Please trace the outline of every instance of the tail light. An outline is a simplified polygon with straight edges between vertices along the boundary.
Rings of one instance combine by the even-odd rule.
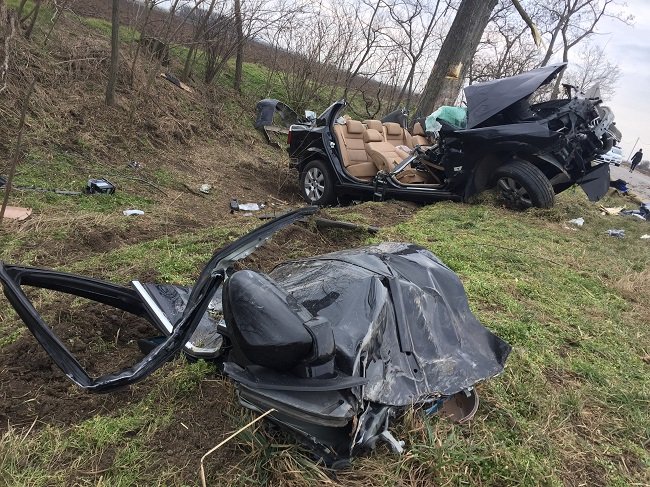
[[[290,145],[291,145],[292,137],[292,132],[290,129],[287,136],[287,144]]]

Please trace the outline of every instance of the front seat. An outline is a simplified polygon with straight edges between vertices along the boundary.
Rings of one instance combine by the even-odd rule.
[[[377,130],[367,129],[364,133],[364,145],[367,153],[370,158],[375,164],[378,170],[382,170],[387,173],[392,172],[399,163],[405,158],[403,153],[401,153],[390,142],[386,142],[381,134]],[[408,184],[426,183],[428,178],[426,174],[409,167],[400,172],[396,177],[401,183]]]
[[[223,311],[226,324],[239,365],[244,366],[251,364],[258,365],[281,372],[299,369],[299,375],[311,378],[310,368],[331,363],[331,367],[318,367],[319,373],[326,371],[333,372],[333,361],[335,346],[332,328],[328,320],[322,317],[315,317],[292,296],[284,291],[271,279],[266,275],[248,270],[243,270],[234,273],[224,284],[223,295]]]

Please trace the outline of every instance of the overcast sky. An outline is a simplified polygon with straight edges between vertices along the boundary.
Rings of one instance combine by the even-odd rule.
[[[607,103],[614,111],[617,125],[623,135],[622,145],[626,159],[636,141],[640,137],[638,148],[643,147],[646,158],[650,158],[650,0],[627,0],[627,9],[635,18],[631,26],[608,19],[603,19],[597,30],[603,34],[594,37],[594,40],[605,47],[608,58],[619,65],[621,70],[621,77],[617,85],[615,97]]]

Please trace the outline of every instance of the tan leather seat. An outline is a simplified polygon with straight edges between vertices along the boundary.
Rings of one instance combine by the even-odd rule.
[[[384,140],[382,135],[377,130],[371,129],[367,129],[364,134],[364,143],[366,151],[378,170],[382,170],[389,173],[404,159],[392,144]],[[399,181],[405,184],[411,184],[424,183],[428,180],[426,173],[422,173],[412,168],[406,168],[396,176]]]
[[[365,128],[361,122],[354,120],[348,119],[344,125],[338,124],[334,125],[334,134],[339,145],[345,169],[352,176],[364,180],[370,180],[376,175],[377,171],[375,165],[369,158],[366,152],[364,144],[363,136]]]
[[[411,148],[414,146],[412,142],[410,133],[404,129],[402,127],[400,124],[392,122],[388,122],[383,124],[383,131],[385,140],[390,143],[394,146],[402,145]]]
[[[383,129],[382,122],[379,120],[364,120],[363,122],[366,126],[368,129],[372,129],[376,130],[380,133],[383,134]]]
[[[423,128],[420,122],[416,122],[413,129],[413,133],[411,137],[414,145],[419,145],[424,148],[433,145],[428,138],[427,138]]]

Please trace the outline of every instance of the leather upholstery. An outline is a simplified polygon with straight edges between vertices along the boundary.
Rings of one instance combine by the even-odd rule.
[[[367,129],[364,135],[364,141],[365,149],[369,156],[375,164],[378,170],[383,170],[389,174],[404,158],[391,143],[383,140],[382,134],[373,129]],[[420,173],[412,168],[406,168],[396,177],[399,181],[405,184],[420,183],[426,182],[426,175]]]
[[[364,120],[363,122],[369,130],[370,129],[374,129],[383,134],[383,129],[382,122],[379,120]]]
[[[369,158],[364,147],[363,135],[366,129],[361,122],[349,119],[345,125],[336,124],[334,127],[334,134],[339,145],[343,159],[343,163],[346,170],[350,175],[360,179],[369,180],[373,178],[377,172],[375,165]]]
[[[411,135],[397,123],[392,122],[388,122],[383,124],[383,129],[385,141],[390,143],[394,146],[404,145],[412,149],[413,145],[411,138]]]
[[[413,129],[413,133],[411,137],[414,145],[419,145],[424,148],[424,147],[428,147],[432,145],[428,138],[426,136],[422,126],[420,122],[416,122]]]

